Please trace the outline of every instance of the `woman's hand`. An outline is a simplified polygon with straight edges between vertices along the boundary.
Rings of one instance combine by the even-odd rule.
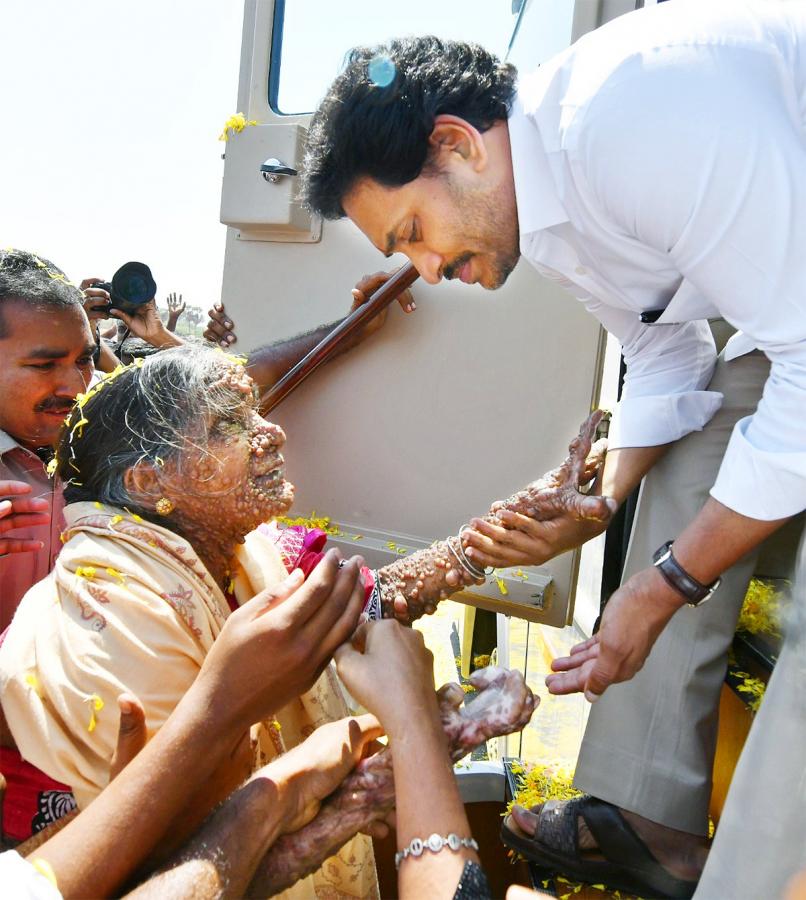
[[[301,744],[286,753],[257,773],[256,779],[264,775],[277,783],[285,800],[286,810],[282,823],[282,831],[286,833],[296,831],[314,818],[318,812],[321,801],[334,791],[359,761],[375,749],[375,740],[383,734],[383,728],[372,714],[344,719],[321,726]]]
[[[656,568],[652,567],[636,574],[612,595],[603,612],[600,629],[594,636],[573,648],[570,656],[554,660],[551,667],[556,671],[545,679],[551,694],[563,694],[584,691],[586,698],[592,703],[612,684],[631,679],[642,667],[659,635],[677,610],[684,605],[683,597],[668,584]]]
[[[227,314],[223,302],[213,306],[208,312],[208,321],[203,334],[204,339],[212,343],[217,344],[226,349],[237,341],[233,322]]]
[[[335,653],[338,674],[353,697],[378,718],[391,736],[410,725],[413,719],[432,713],[438,725],[438,711],[433,676],[433,656],[424,643],[421,633],[401,625],[393,619],[363,624],[355,633],[350,643],[343,644]]]
[[[244,728],[268,716],[311,687],[330,660],[334,651],[355,629],[364,604],[364,588],[359,573],[364,560],[357,556],[343,562],[337,550],[329,550],[305,582],[301,570],[295,570],[284,582],[257,595],[230,616],[206,657],[193,688],[205,694],[212,711],[237,728]]]

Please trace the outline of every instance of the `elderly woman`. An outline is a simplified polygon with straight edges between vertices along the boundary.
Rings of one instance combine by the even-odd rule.
[[[283,431],[258,416],[252,381],[238,362],[220,352],[177,348],[116,371],[79,398],[62,431],[55,461],[56,473],[65,483],[65,544],[52,573],[25,596],[0,648],[0,688],[3,711],[19,757],[63,788],[68,785],[82,808],[107,784],[117,731],[116,697],[126,691],[142,699],[150,734],[159,729],[195,678],[226,617],[235,606],[265,589],[268,603],[297,590],[316,590],[331,617],[329,629],[307,637],[308,651],[289,660],[266,659],[267,667],[286,664],[300,697],[278,709],[272,721],[262,723],[233,750],[232,764],[198,801],[197,820],[246,775],[253,764],[262,764],[305,738],[318,725],[347,715],[345,700],[327,661],[362,616],[412,618],[433,610],[440,599],[484,578],[455,536],[376,572],[363,569],[356,589],[359,560],[341,561],[333,550],[323,556],[316,536],[263,524],[289,509],[294,488],[283,477]],[[371,896],[377,890],[369,843],[359,836],[296,890],[295,896],[311,895],[317,886],[343,896]],[[304,586],[290,581],[299,567],[311,573]],[[335,588],[336,572],[353,576]],[[13,797],[14,772],[5,774]]]

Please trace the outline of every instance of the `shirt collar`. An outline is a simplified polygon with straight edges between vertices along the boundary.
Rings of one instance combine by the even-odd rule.
[[[20,444],[4,431],[0,429],[0,458],[9,451],[18,448],[23,449]]]
[[[524,108],[525,98],[518,92],[508,123],[514,182],[520,232],[522,236],[537,231],[568,221],[569,217],[560,199],[551,169],[549,159],[537,124]]]

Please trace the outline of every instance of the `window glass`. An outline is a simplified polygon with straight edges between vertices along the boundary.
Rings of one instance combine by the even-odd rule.
[[[504,57],[517,16],[512,10],[512,0],[408,0],[400,4],[384,0],[284,0],[284,8],[280,64],[278,76],[276,111],[285,114],[313,112],[329,85],[341,69],[346,52],[355,45],[382,43],[390,38],[421,34],[433,34],[445,38],[479,43],[500,57]],[[273,53],[277,53],[279,48],[276,40]]]

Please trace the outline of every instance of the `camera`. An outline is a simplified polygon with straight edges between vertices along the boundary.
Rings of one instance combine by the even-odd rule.
[[[156,297],[157,287],[149,267],[141,262],[131,261],[126,263],[117,270],[110,282],[97,283],[93,286],[107,291],[110,296],[110,303],[93,307],[97,311],[107,311],[113,307],[129,315],[135,315],[141,306]]]

